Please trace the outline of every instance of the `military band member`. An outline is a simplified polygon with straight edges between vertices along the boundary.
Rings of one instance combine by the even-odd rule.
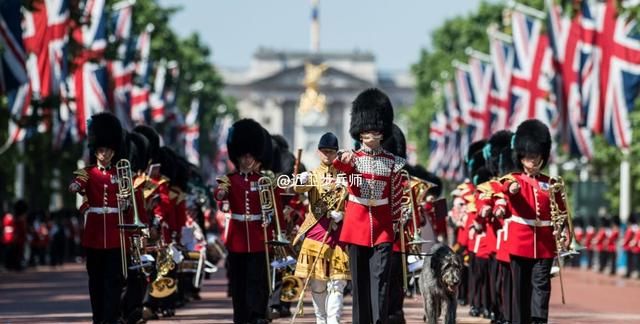
[[[345,215],[340,240],[348,245],[350,268],[352,276],[354,305],[353,323],[381,323],[387,321],[387,315],[391,249],[394,238],[393,220],[400,216],[400,205],[395,203],[395,196],[402,194],[399,178],[399,172],[405,163],[404,159],[389,153],[381,147],[382,140],[391,136],[393,117],[393,109],[389,98],[378,89],[368,89],[359,94],[352,104],[350,133],[353,139],[362,143],[362,148],[355,152],[346,152],[334,161],[334,167],[348,176],[359,174],[362,179],[361,183],[349,183],[349,196],[345,209]]]
[[[86,266],[89,277],[89,288],[92,310],[93,323],[117,323],[120,319],[120,295],[123,285],[123,277],[121,259],[121,251],[117,196],[118,184],[116,169],[112,162],[122,158],[121,148],[124,140],[123,132],[120,122],[114,115],[107,113],[100,113],[91,117],[88,130],[89,146],[91,154],[91,165],[74,172],[75,178],[69,186],[69,191],[86,196],[88,207],[85,213],[84,233],[82,244],[86,252]]]
[[[318,154],[321,161],[320,165],[312,171],[302,173],[298,176],[299,181],[294,188],[295,192],[301,193],[307,192],[309,201],[309,211],[293,242],[294,246],[303,239],[296,267],[295,275],[302,278],[310,278],[309,284],[312,294],[312,300],[317,324],[340,323],[343,306],[343,296],[344,290],[350,277],[347,254],[345,245],[339,242],[343,216],[346,190],[342,191],[345,195],[340,195],[336,189],[338,177],[338,172],[332,164],[336,158],[339,146],[337,137],[332,133],[325,133],[321,138],[318,144]],[[327,206],[328,202],[336,206]]]
[[[626,263],[626,269],[625,278],[630,278],[635,268],[635,263],[633,250],[636,244],[631,244],[636,242],[634,239],[639,230],[635,213],[632,213],[629,217],[627,221],[627,227],[624,234],[623,239],[622,245],[625,252],[627,262]],[[578,236],[576,232],[576,237]]]
[[[509,200],[505,216],[510,218],[508,236],[514,289],[513,302],[513,323],[547,323],[551,289],[550,272],[553,260],[556,254],[556,243],[551,221],[550,198],[550,186],[553,185],[552,180],[541,172],[548,162],[551,146],[551,137],[548,127],[538,120],[532,119],[521,123],[516,130],[513,143],[515,161],[524,171],[512,173],[502,178],[503,190]],[[561,211],[565,208],[558,197],[559,207]]]
[[[271,138],[267,131],[252,119],[243,119],[233,124],[229,132],[227,143],[230,160],[234,163],[236,170],[218,180],[218,187],[213,194],[217,201],[228,200],[230,211],[225,230],[226,234],[224,238],[225,246],[229,252],[228,256],[234,323],[268,323],[267,316],[267,307],[269,292],[265,246],[265,239],[259,194],[258,180],[262,177],[261,171],[263,167],[268,168],[272,158]]]

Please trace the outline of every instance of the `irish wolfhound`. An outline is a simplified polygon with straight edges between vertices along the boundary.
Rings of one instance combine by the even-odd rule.
[[[459,256],[454,253],[448,246],[438,243],[431,247],[430,255],[425,258],[423,268],[420,277],[420,288],[424,301],[426,322],[430,324],[437,324],[437,322],[442,310],[442,302],[446,303],[445,324],[455,324],[457,303],[456,299],[458,286],[461,281],[461,276],[463,264]]]

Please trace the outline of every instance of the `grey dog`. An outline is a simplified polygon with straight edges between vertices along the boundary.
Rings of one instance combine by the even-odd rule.
[[[456,319],[457,299],[456,301],[457,289],[461,281],[461,276],[463,264],[459,256],[454,253],[448,246],[439,243],[432,246],[430,253],[425,259],[420,277],[420,288],[424,301],[426,322],[430,324],[436,324],[441,314],[443,301],[446,305],[445,324],[455,324]]]

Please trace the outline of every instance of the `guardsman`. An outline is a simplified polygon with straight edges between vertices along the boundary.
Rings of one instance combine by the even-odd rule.
[[[632,252],[632,242],[635,236],[639,229],[637,224],[636,215],[637,214],[633,213],[629,216],[627,223],[627,227],[623,239],[623,249],[625,252],[627,261],[626,268],[626,272],[625,277],[630,278],[634,269],[634,256]]]
[[[541,172],[548,162],[552,142],[548,127],[538,120],[533,119],[522,122],[517,128],[513,142],[515,163],[524,171],[511,173],[501,178],[501,182],[508,201],[508,206],[505,217],[510,219],[508,232],[513,288],[513,323],[547,323],[551,288],[551,268],[556,252],[556,243],[551,220],[550,197],[550,187],[553,183],[551,178]],[[559,196],[556,199],[561,212],[565,208]]]
[[[228,257],[234,323],[268,323],[267,314],[267,306],[269,294],[269,273],[266,241],[270,240],[270,228],[265,229],[260,199],[259,179],[263,177],[261,170],[270,168],[272,157],[272,145],[269,133],[252,119],[242,119],[232,125],[227,142],[230,160],[235,164],[236,170],[218,180],[218,186],[213,195],[219,201],[228,200],[230,211],[225,228],[225,246],[229,252]],[[275,198],[275,207],[279,203]]]
[[[94,323],[117,323],[120,319],[120,296],[123,285],[123,280],[119,223],[118,188],[118,181],[116,169],[112,162],[124,157],[122,150],[124,135],[120,122],[115,116],[109,113],[101,113],[92,116],[89,125],[88,133],[91,164],[84,168],[74,172],[75,177],[69,186],[69,190],[74,193],[78,193],[86,197],[88,206],[84,214],[85,222],[82,244],[86,252],[86,266],[89,277],[89,289]]]
[[[336,158],[339,147],[337,137],[332,133],[325,133],[320,139],[318,146],[318,154],[321,161],[320,165],[312,171],[301,173],[294,188],[295,192],[308,194],[309,204],[308,213],[294,241],[294,246],[303,239],[296,267],[295,275],[309,281],[317,324],[340,323],[343,306],[343,296],[344,290],[350,277],[347,254],[345,245],[339,242],[340,233],[342,228],[346,190],[338,191],[338,172],[332,164]]]
[[[345,209],[345,215],[340,240],[349,245],[348,250],[353,288],[353,323],[379,323],[387,320],[390,265],[390,259],[394,237],[394,220],[400,217],[400,206],[394,198],[402,194],[400,171],[405,164],[405,160],[384,150],[381,145],[383,140],[391,136],[393,119],[393,109],[389,98],[379,89],[367,89],[358,95],[352,104],[350,132],[352,138],[362,144],[362,148],[354,152],[345,152],[334,162],[334,166],[349,177],[359,177],[360,181],[349,181],[349,196]]]

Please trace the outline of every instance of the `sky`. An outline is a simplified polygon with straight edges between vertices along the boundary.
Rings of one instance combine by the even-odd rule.
[[[430,46],[431,33],[447,19],[460,15],[465,15],[477,9],[479,0],[339,0],[320,0],[319,6],[320,28],[320,50],[334,52],[369,51],[375,55],[378,68],[385,71],[398,71],[405,70],[418,61],[421,49]],[[197,31],[212,51],[212,60],[215,65],[230,68],[248,67],[252,56],[260,47],[282,50],[310,50],[311,0],[158,0],[162,6],[180,6],[184,9],[175,15],[169,23],[181,37]]]

